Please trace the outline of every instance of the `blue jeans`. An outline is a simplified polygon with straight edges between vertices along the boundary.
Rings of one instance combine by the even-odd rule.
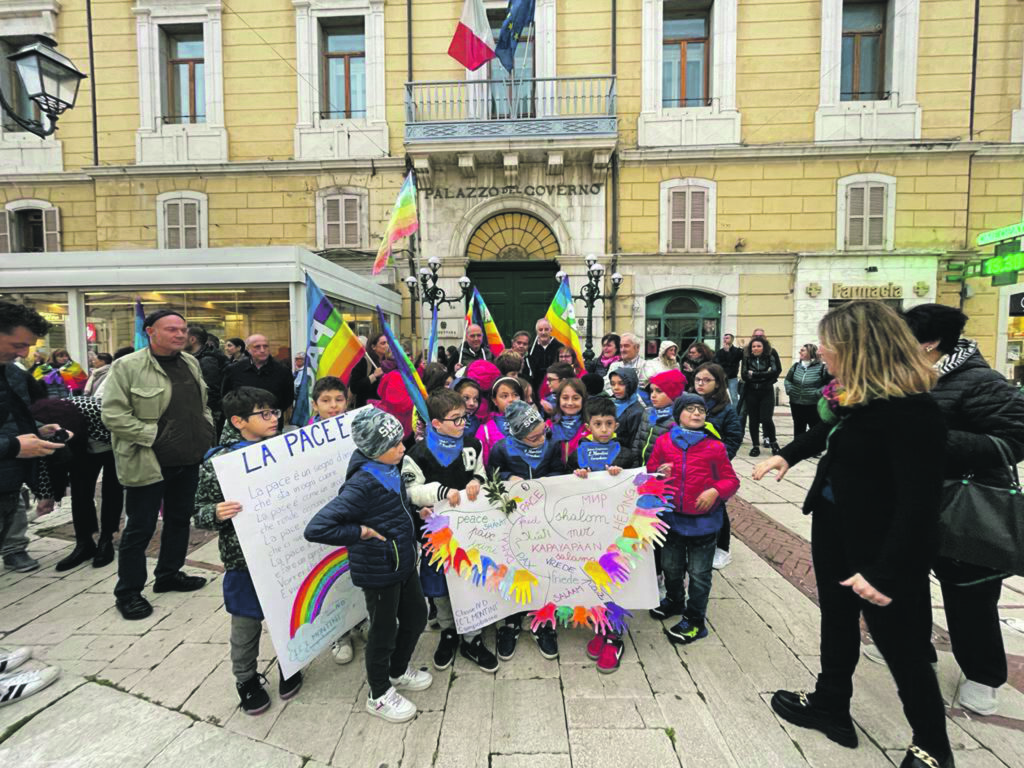
[[[738,411],[739,404],[738,385],[738,378],[732,378],[727,381],[730,398],[730,401],[737,410]]]
[[[692,537],[680,535],[671,530],[661,551],[661,565],[665,580],[667,599],[684,606],[683,616],[692,623],[702,625],[705,619],[712,581],[712,567],[718,533]],[[684,576],[689,574],[688,601],[684,583]]]

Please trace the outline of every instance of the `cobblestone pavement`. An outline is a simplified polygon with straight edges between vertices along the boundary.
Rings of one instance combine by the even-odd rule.
[[[814,469],[813,462],[794,468],[783,482],[752,482],[746,442],[735,465],[743,481],[739,498],[730,505],[734,525],[733,562],[715,576],[709,613],[710,637],[684,648],[669,644],[659,623],[640,615],[632,622],[621,670],[601,676],[584,655],[585,632],[560,630],[560,660],[545,661],[525,632],[516,657],[490,676],[460,658],[424,692],[411,695],[421,712],[410,724],[390,725],[366,715],[361,643],[352,664],[338,667],[326,653],[309,666],[302,692],[286,705],[276,698],[277,673],[269,637],[263,637],[261,663],[270,681],[273,704],[266,714],[253,718],[239,712],[228,657],[228,622],[220,594],[215,541],[190,553],[188,571],[211,577],[211,584],[196,593],[153,595],[154,615],[142,622],[124,622],[113,607],[114,566],[57,574],[52,567],[72,546],[65,539],[36,535],[30,549],[44,567],[31,575],[0,573],[0,646],[32,645],[39,660],[63,667],[61,680],[42,693],[0,711],[0,766],[41,766],[218,766],[293,766],[555,768],[599,766],[774,766],[857,767],[898,765],[910,736],[886,667],[864,660],[857,669],[853,713],[861,738],[858,750],[842,749],[815,732],[792,728],[775,717],[767,702],[775,688],[809,688],[818,666],[818,618],[809,548],[810,521],[799,509]],[[1003,596],[1004,636],[1013,671],[1011,683],[999,690],[1000,715],[983,719],[959,709],[956,697],[961,676],[948,648],[939,589],[933,589],[940,683],[948,705],[948,726],[960,768],[1024,765],[1024,695],[1021,691],[1024,654],[1024,578],[1007,581]],[[421,639],[414,663],[428,665],[438,634],[430,631]],[[61,510],[31,526],[36,532],[66,523],[69,515]],[[791,420],[780,408],[776,419],[784,435]]]

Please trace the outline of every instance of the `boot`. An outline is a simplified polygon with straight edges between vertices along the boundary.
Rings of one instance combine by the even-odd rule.
[[[92,567],[97,568],[103,567],[113,562],[115,556],[113,543],[111,537],[101,534],[93,559]]]
[[[96,547],[91,538],[87,541],[77,543],[70,554],[58,562],[55,567],[56,571],[61,572],[69,570],[78,566],[92,558],[96,551]]]

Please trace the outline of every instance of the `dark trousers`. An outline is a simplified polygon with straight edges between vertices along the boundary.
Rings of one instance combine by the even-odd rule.
[[[834,523],[822,522],[843,512],[816,510],[812,524],[812,550],[821,616],[820,661],[821,669],[813,696],[815,703],[833,711],[848,712],[853,691],[853,675],[860,656],[860,617],[862,612],[875,643],[885,659],[897,687],[905,715],[913,733],[913,743],[939,759],[944,759],[950,750],[946,728],[944,707],[937,679],[931,665],[931,634],[932,622],[929,580],[926,573],[904,581],[888,607],[876,606],[862,599],[848,587],[839,584],[853,574],[846,568],[841,540]]]
[[[794,425],[794,436],[798,436],[816,426],[821,421],[816,405],[808,405],[789,403]]]
[[[179,571],[184,564],[189,541],[190,522],[198,483],[199,465],[163,468],[163,481],[146,486],[126,488],[127,523],[120,539],[118,562],[118,582],[114,591],[115,596],[124,597],[142,592],[147,577],[146,550],[153,536],[160,511],[163,503],[163,524],[159,556],[154,573],[155,580],[169,578]]]
[[[731,523],[727,507],[723,512],[723,524],[718,534],[717,548],[722,550],[728,552],[730,548],[731,532]]]
[[[99,531],[102,537],[110,537],[119,530],[122,511],[124,506],[124,491],[117,477],[113,451],[100,453],[84,453],[77,457],[71,466],[70,477],[73,523],[77,543],[91,542],[93,535]],[[95,502],[95,487],[101,471],[103,475],[101,498],[100,526],[97,526],[97,512]]]
[[[682,536],[671,530],[662,549],[661,559],[667,598],[675,603],[686,606],[682,615],[692,624],[704,625],[712,582],[712,567],[718,534],[714,533],[700,536]],[[688,590],[684,590],[684,578],[689,575]]]
[[[0,492],[0,548],[3,547],[9,532],[14,525],[18,510],[20,491]]]
[[[755,390],[749,386],[745,388],[744,399],[745,407],[749,421],[749,427],[751,439],[755,447],[759,442],[758,434],[759,426],[763,425],[764,436],[774,443],[776,439],[776,431],[773,419],[775,402],[774,387]]]
[[[397,677],[406,672],[417,642],[427,624],[427,608],[417,572],[414,568],[403,582],[378,589],[363,588],[370,624],[365,654],[367,674],[371,698],[378,698],[384,695],[391,686],[389,677]]]

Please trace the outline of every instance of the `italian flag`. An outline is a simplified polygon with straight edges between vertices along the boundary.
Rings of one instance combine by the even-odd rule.
[[[448,54],[469,70],[476,70],[488,61],[495,58],[495,44],[482,0],[465,0],[460,20],[448,50]]]

